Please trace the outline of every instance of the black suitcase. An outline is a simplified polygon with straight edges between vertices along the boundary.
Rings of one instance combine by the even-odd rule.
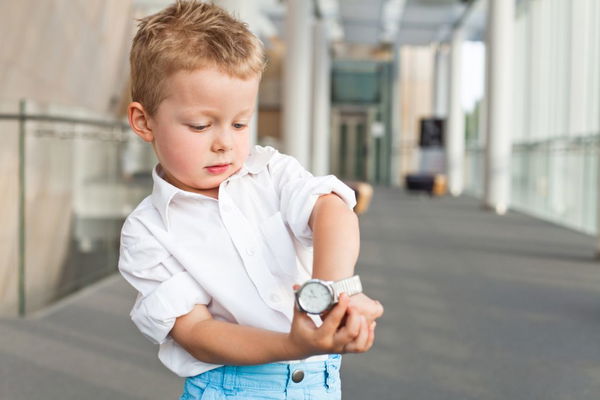
[[[435,179],[434,175],[428,174],[407,174],[405,180],[405,186],[407,190],[412,191],[421,191],[428,192],[430,195],[433,191],[434,183]]]

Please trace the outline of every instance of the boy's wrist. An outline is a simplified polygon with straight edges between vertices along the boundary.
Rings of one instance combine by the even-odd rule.
[[[298,360],[306,358],[310,356],[309,352],[300,345],[294,338],[291,332],[285,336],[284,343],[283,343],[286,360]]]
[[[329,351],[323,348],[316,343],[311,343],[311,339],[304,339],[297,336],[291,331],[287,336],[285,342],[287,358],[289,360],[301,360],[310,357],[319,355],[332,353],[332,351]]]

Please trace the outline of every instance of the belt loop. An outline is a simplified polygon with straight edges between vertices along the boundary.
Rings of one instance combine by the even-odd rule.
[[[339,362],[340,356],[335,354],[332,358],[332,356],[325,361],[325,373],[326,377],[325,384],[328,392],[334,391],[339,383],[339,378],[338,380],[339,372]]]
[[[224,391],[226,395],[231,395],[235,394],[236,381],[237,375],[237,367],[233,366],[223,366],[223,379],[222,386]]]

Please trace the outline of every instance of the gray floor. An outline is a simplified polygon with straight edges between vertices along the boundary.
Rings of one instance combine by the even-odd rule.
[[[371,399],[490,399],[600,399],[600,263],[594,259],[594,238],[514,213],[501,217],[484,212],[474,199],[433,199],[405,194],[402,190],[378,188],[371,209],[361,218],[362,248],[358,269],[367,292],[384,303],[387,311],[378,324],[376,344],[370,353],[359,355],[346,355],[342,371],[345,400]],[[182,382],[162,367],[156,357],[156,349],[137,332],[127,317],[135,294],[117,275],[69,298],[61,303],[25,320],[0,319],[0,400],[143,399],[176,399]]]

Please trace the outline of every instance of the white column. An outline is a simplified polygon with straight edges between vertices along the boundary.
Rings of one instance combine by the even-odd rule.
[[[465,149],[464,126],[464,113],[462,108],[461,99],[462,45],[464,40],[464,33],[461,27],[453,32],[451,41],[449,69],[448,111],[447,126],[446,151],[448,182],[448,187],[450,192],[453,196],[457,196],[461,194],[463,190],[464,180],[464,153]]]
[[[392,149],[390,164],[390,181],[393,186],[402,186],[401,166],[402,158],[401,147],[401,117],[401,83],[402,77],[401,73],[400,50],[400,45],[394,45],[393,71],[391,95],[391,106],[392,110],[391,117],[391,125],[392,139],[391,143]],[[371,126],[371,121],[369,121],[368,126]],[[366,179],[369,179],[369,172]]]
[[[600,260],[600,160],[597,160],[596,173],[597,173],[596,186],[597,184],[596,191],[596,213],[597,230],[596,251],[596,255]]]
[[[448,74],[449,70],[448,63],[448,47],[445,45],[439,45],[435,54],[433,94],[433,113],[435,117],[445,118],[448,114]]]
[[[507,211],[509,204],[511,172],[510,166],[513,81],[512,73],[513,65],[513,35],[515,12],[513,1],[499,0],[490,0],[488,8],[487,57],[486,75],[487,83],[486,88],[487,108],[487,138],[486,145],[484,197],[485,206],[502,215]]]
[[[310,167],[310,137],[309,132],[311,125],[311,109],[310,105],[312,84],[311,77],[312,61],[311,41],[312,6],[313,2],[305,0],[288,0],[287,5],[287,11],[285,21],[285,34],[286,52],[284,60],[283,115],[283,127],[284,151],[298,159],[300,163],[306,167]]]
[[[233,0],[218,0],[214,3],[226,10],[236,18],[248,24],[249,29],[256,35],[260,36],[259,28],[262,21],[259,7],[260,3],[255,1]],[[258,122],[258,98],[253,117],[249,124],[249,136],[250,144],[253,145],[257,143],[258,133],[257,134]]]
[[[596,214],[597,224],[597,235],[596,254],[599,259],[600,257],[600,159],[597,159],[596,174],[597,172],[596,189],[596,210],[597,216]],[[600,14],[600,6],[597,10],[597,15]],[[600,47],[596,47],[597,50],[600,51]],[[598,46],[600,44],[600,40],[596,45]]]
[[[346,153],[344,162],[345,166],[344,169],[345,175],[353,177],[356,163],[356,152],[358,133],[357,127],[359,122],[357,116],[351,116],[346,119],[346,148],[344,149]]]
[[[330,173],[330,147],[331,135],[330,128],[331,92],[330,88],[331,60],[329,41],[327,27],[326,23],[321,20],[314,25],[314,58],[313,81],[312,122],[312,173],[316,175],[325,175]]]

